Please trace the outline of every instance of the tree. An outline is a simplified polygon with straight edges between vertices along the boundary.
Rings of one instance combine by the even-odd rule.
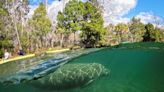
[[[86,3],[76,0],[72,0],[67,3],[65,8],[63,12],[59,12],[58,15],[57,19],[58,21],[58,29],[62,30],[62,34],[65,33],[74,33],[79,30],[81,31],[81,41],[85,46],[86,47],[93,47],[99,44],[103,45],[104,41],[103,42],[103,37],[106,31],[103,27],[103,19],[101,13],[101,11],[90,2],[84,2]],[[75,36],[74,38],[74,43],[75,41]]]
[[[94,5],[98,10],[99,8],[99,11],[103,12],[104,8],[102,4],[104,4],[104,0],[87,0],[93,4],[91,5]]]
[[[32,34],[36,36],[36,39],[39,43],[38,42],[36,47],[38,47],[36,48],[44,46],[45,48],[46,44],[45,43],[46,39],[46,35],[49,34],[47,33],[51,31],[51,22],[47,16],[46,9],[45,5],[42,3],[41,3],[38,8],[34,11],[34,16],[33,14],[32,19],[29,20],[29,23],[32,28],[33,26]]]
[[[74,45],[76,40],[75,37],[75,33],[79,30],[81,29],[82,25],[83,16],[84,12],[84,3],[80,1],[76,0],[70,0],[69,3],[67,3],[63,13],[64,13],[65,19],[64,24],[65,22],[64,28],[65,26],[65,29],[73,33],[74,33]]]
[[[153,25],[154,24],[148,23],[145,27],[146,30],[143,41],[155,41],[155,29]]]
[[[104,43],[104,37],[106,33],[105,27],[104,29],[103,24],[103,18],[99,10],[89,2],[86,2],[85,4],[85,8],[84,21],[82,30],[81,37],[82,42],[85,46],[86,47],[95,47],[97,45],[103,45]]]
[[[118,39],[119,43],[124,42],[128,42],[130,39],[130,35],[132,34],[130,34],[128,25],[121,23],[120,23],[116,25],[115,29]]]
[[[62,34],[61,35],[60,46],[64,45],[62,44],[64,39],[62,39],[71,33],[75,34],[74,35],[73,40],[74,45],[76,40],[75,36],[76,32],[81,29],[82,25],[84,10],[84,3],[80,1],[76,0],[70,0],[66,5],[65,9],[63,9],[63,12],[58,12],[57,19],[58,23],[57,24],[58,33]]]
[[[60,46],[63,47],[63,41],[65,32],[66,34],[65,29],[66,31],[64,20],[65,22],[64,14],[62,12],[58,12],[57,19],[58,23],[57,24],[57,30],[59,34],[60,32],[60,38],[61,36],[60,42]]]
[[[26,0],[1,0],[3,3],[3,9],[4,7],[8,14],[6,15],[8,16],[3,16],[3,19],[6,21],[3,21],[3,23],[5,26],[3,30],[3,35],[9,39],[10,39],[14,47],[14,51],[15,50],[19,49],[17,48],[22,49],[21,39],[20,39],[24,31],[23,32],[24,27],[26,24],[25,19],[26,21],[26,16],[28,12],[28,1]]]
[[[107,40],[109,45],[113,46],[114,45],[119,44],[119,43],[116,30],[115,29],[115,25],[111,24],[110,24],[106,27],[107,31],[107,35],[106,33],[107,37]]]
[[[7,28],[9,24],[8,23],[10,22],[7,21],[9,17],[9,14],[6,8],[5,9],[5,5],[0,1],[0,50],[4,48],[8,48],[12,47],[12,38],[11,40],[12,37],[10,36],[11,32],[10,35],[8,31]],[[0,52],[2,52],[1,50]]]
[[[155,28],[154,33],[155,31],[154,35],[156,43],[157,42],[162,42],[163,34],[161,30],[157,28]]]
[[[8,15],[8,14],[7,10],[2,6],[4,6],[2,2],[0,2],[0,33],[2,36],[3,32],[6,32],[4,31],[5,27],[5,22],[4,17],[5,19]]]
[[[143,36],[144,36],[146,30],[145,29],[145,25],[142,23],[141,23],[140,19],[134,18],[132,18],[129,28],[130,31],[132,35],[133,39],[132,43],[133,42],[139,42],[143,40]]]

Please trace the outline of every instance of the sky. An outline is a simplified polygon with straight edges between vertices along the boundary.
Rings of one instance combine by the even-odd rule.
[[[164,18],[164,0],[138,0],[137,3],[136,7],[131,11],[130,10],[130,14],[128,15],[133,16],[139,14],[141,12],[153,12],[153,13],[158,15],[159,16],[163,16]]]
[[[131,18],[135,16],[136,17],[141,19],[141,23],[142,22],[146,24],[147,23],[152,23],[161,27],[164,27],[164,0],[103,0],[98,0],[100,4],[104,7],[104,15],[103,13],[105,23],[104,24],[104,25],[108,25],[110,23],[114,24],[123,23],[121,22],[125,23],[129,22]],[[55,21],[56,20],[56,16],[58,11],[62,10],[63,6],[62,0],[48,0],[48,5],[49,3],[48,10],[48,14],[51,19],[51,20]],[[34,11],[38,6],[39,3],[45,0],[29,0],[29,5],[31,9],[29,15],[30,16],[32,15]],[[67,2],[70,0],[64,0]]]

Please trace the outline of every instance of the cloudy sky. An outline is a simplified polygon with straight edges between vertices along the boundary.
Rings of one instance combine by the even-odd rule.
[[[164,5],[164,0],[98,0],[104,8],[104,17],[105,25],[107,25],[110,23],[116,24],[121,22],[126,23],[134,16],[138,18],[140,18],[143,23],[149,23],[149,22],[160,26],[164,26],[164,8],[163,3]],[[62,10],[63,5],[62,1],[64,0],[48,0],[48,5],[49,3],[48,10],[48,14],[51,19],[55,21],[56,17],[58,11]],[[45,0],[29,0],[30,4],[31,5],[29,5],[31,9],[29,15],[29,16],[33,14],[33,11],[37,8],[39,3]],[[66,2],[69,0],[65,0]]]

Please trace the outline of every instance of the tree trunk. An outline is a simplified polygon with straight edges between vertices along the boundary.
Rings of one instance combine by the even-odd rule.
[[[63,47],[63,41],[64,37],[62,33],[61,34],[60,45],[60,47]]]
[[[16,23],[16,15],[15,11],[16,11],[14,8],[15,5],[14,4],[15,0],[13,0],[13,5],[12,6],[14,14],[10,14],[12,21],[14,25],[14,29],[15,29],[18,42],[19,46],[19,49],[23,49],[22,48],[19,35],[18,30]]]
[[[19,35],[16,23],[15,24],[15,20],[13,16],[11,15],[12,16],[12,20],[14,25],[14,29],[15,29],[18,42],[19,46],[19,49],[23,49],[22,48]]]
[[[75,34],[76,36],[76,32],[74,32],[74,43],[73,44],[75,45],[76,38]]]

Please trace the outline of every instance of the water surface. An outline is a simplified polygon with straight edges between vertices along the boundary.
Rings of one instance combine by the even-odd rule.
[[[123,45],[119,47],[115,48],[108,48],[92,53],[75,58],[68,62],[76,64],[81,63],[99,63],[103,65],[110,70],[110,75],[108,76],[102,77],[98,79],[89,85],[84,87],[74,88],[76,89],[62,90],[57,90],[53,89],[51,90],[47,90],[44,88],[38,88],[28,84],[29,83],[24,83],[13,85],[0,85],[0,92],[164,92],[164,49],[163,45],[146,43],[146,45],[141,44],[136,46],[130,44],[128,45]]]

